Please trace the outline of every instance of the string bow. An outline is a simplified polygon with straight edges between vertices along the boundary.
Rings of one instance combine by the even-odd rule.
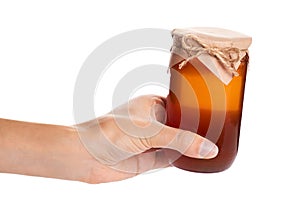
[[[233,76],[237,76],[239,75],[234,66],[236,62],[240,61],[240,55],[242,50],[238,49],[240,48],[230,47],[222,48],[211,46],[202,42],[196,35],[192,34],[187,34],[182,37],[181,45],[182,43],[182,48],[183,48],[189,52],[195,52],[197,53],[191,56],[190,56],[179,64],[179,69],[180,69],[188,63],[186,62],[188,62],[194,58],[198,57],[202,54],[208,54],[217,58],[217,59]],[[190,41],[192,40],[199,44],[199,46],[192,45]]]

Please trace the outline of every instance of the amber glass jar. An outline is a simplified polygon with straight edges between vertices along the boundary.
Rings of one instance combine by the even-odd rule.
[[[207,138],[215,143],[219,149],[218,155],[212,159],[195,159],[179,155],[172,165],[182,169],[197,172],[217,172],[222,171],[230,167],[237,154],[242,113],[243,100],[248,60],[248,48],[251,43],[251,38],[243,34],[227,30],[215,28],[191,28],[189,29],[176,29],[172,32],[174,43],[172,49],[170,64],[170,90],[167,100],[167,124],[170,126],[196,132],[202,136]]]

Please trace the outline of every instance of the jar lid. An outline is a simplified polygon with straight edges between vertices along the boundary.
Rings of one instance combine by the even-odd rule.
[[[213,46],[223,48],[229,47],[233,47],[241,49],[248,49],[251,44],[252,40],[252,38],[251,37],[241,33],[234,31],[226,29],[211,27],[192,27],[194,28],[179,29],[175,29],[172,31],[172,35],[185,36],[183,35],[191,34],[195,35],[204,43]]]
[[[196,58],[201,62],[213,73],[226,85],[232,80],[234,76],[238,76],[239,75],[237,71],[241,62],[242,58],[248,53],[248,48],[252,42],[252,38],[244,34],[226,29],[209,27],[195,27],[197,28],[174,29],[172,32],[173,41],[173,45],[170,52],[177,54],[185,59],[179,65],[179,69],[185,66],[186,63],[195,58]]]

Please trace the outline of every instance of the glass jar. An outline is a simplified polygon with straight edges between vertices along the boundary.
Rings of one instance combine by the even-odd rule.
[[[251,43],[251,37],[235,32],[228,30],[216,28],[190,28],[188,29],[176,29],[172,31],[173,41],[172,52],[170,62],[170,91],[167,97],[167,125],[195,132],[215,143],[219,149],[218,155],[212,159],[195,159],[181,155],[173,163],[174,166],[186,170],[197,172],[217,172],[222,171],[230,167],[237,154],[242,113],[243,100],[248,60],[248,48]]]

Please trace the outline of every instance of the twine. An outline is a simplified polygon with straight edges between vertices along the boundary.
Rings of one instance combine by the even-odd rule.
[[[222,48],[211,46],[202,42],[199,37],[193,34],[187,34],[182,37],[182,39],[181,44],[183,48],[189,52],[196,52],[196,54],[191,56],[190,56],[179,64],[179,69],[180,69],[184,66],[191,60],[205,53],[210,55],[216,57],[219,62],[234,76],[238,76],[239,75],[234,66],[239,60],[240,62],[240,55],[242,51],[247,51],[245,50],[240,50],[239,48],[231,47]],[[186,42],[190,39],[200,44],[198,45],[200,46],[194,46],[189,43],[191,42]]]

